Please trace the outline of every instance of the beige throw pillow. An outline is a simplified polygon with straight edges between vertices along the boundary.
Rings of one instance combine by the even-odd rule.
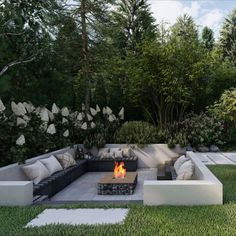
[[[62,166],[61,165],[55,157],[55,156],[52,155],[48,158],[47,158],[39,160],[41,163],[45,165],[48,170],[50,174],[51,175],[56,172],[59,171],[63,170]]]
[[[188,158],[184,155],[183,155],[177,159],[174,164],[174,168],[177,174],[179,169],[183,164],[184,163],[189,160],[191,159]]]
[[[76,162],[73,157],[70,153],[66,152],[67,153],[59,154],[56,155],[57,159],[60,163],[63,168],[64,169],[65,169],[71,166],[76,165]]]
[[[34,164],[26,165],[21,167],[24,172],[29,179],[29,180],[33,181],[34,184],[37,184],[44,179],[50,176],[50,174],[48,170],[40,161],[36,161]]]
[[[110,155],[110,148],[101,148],[101,150],[100,148],[97,156],[102,159],[104,158],[108,158]]]
[[[131,149],[129,148],[122,148],[123,156],[126,157],[130,157],[131,155]]]
[[[184,163],[183,164],[179,169],[177,173],[177,180],[190,180],[192,177],[194,173],[194,165],[190,159],[189,161],[187,161]]]

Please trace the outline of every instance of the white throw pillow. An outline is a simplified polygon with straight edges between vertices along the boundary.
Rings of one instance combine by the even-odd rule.
[[[110,152],[110,148],[101,148],[101,150],[100,148],[97,156],[101,158],[101,159],[106,158],[108,158],[108,156]]]
[[[71,166],[76,165],[76,162],[73,157],[69,152],[65,152],[67,153],[59,154],[56,155],[57,159],[60,163],[63,168],[64,169],[65,169]]]
[[[122,148],[123,156],[126,157],[130,157],[131,155],[131,149],[129,148]]]
[[[116,158],[122,158],[123,156],[123,151],[121,150],[115,150],[117,151],[113,151],[113,157]]]
[[[179,169],[177,173],[177,180],[190,180],[192,177],[194,173],[194,165],[190,159],[189,161],[187,161],[184,163],[183,164]]]
[[[61,165],[57,159],[56,160],[55,156],[51,155],[49,158],[41,159],[40,162],[45,165],[48,170],[50,174],[51,175],[56,172],[59,171],[63,170],[62,166]]]
[[[44,179],[50,176],[50,174],[48,170],[40,161],[36,161],[34,164],[26,165],[21,167],[24,172],[29,179],[29,180],[33,181],[34,184],[37,184]]]
[[[174,164],[174,168],[176,172],[177,174],[179,169],[183,164],[184,163],[190,159],[184,155],[183,155],[177,159]]]

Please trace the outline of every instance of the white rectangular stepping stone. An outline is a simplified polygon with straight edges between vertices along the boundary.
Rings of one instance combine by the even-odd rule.
[[[222,154],[232,161],[235,162],[236,162],[236,153],[222,153]]]
[[[217,153],[209,153],[207,154],[210,159],[214,162],[219,165],[223,165],[227,164],[225,165],[230,164],[228,165],[232,164],[231,165],[234,163],[227,158],[222,155],[223,154]]]
[[[198,158],[205,164],[208,165],[215,165],[215,164],[207,155],[207,153],[197,153]]]
[[[114,208],[110,209],[46,209],[41,213],[34,219],[25,226],[28,227],[36,227],[48,225],[53,224],[58,224],[79,225],[84,224],[88,225],[107,224],[114,224],[123,223],[128,214],[129,209]]]

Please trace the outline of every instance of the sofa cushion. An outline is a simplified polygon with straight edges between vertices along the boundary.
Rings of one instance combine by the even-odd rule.
[[[130,157],[131,155],[131,148],[122,148],[123,156],[126,157]]]
[[[50,174],[51,175],[56,172],[64,169],[62,167],[61,165],[57,159],[56,160],[55,156],[51,155],[50,157],[43,159],[40,160],[41,163],[45,165],[48,170]]]
[[[182,163],[184,163],[190,159],[184,155],[183,155],[177,159],[174,164],[174,168],[177,173],[178,173],[179,168],[184,164]]]
[[[194,165],[191,160],[189,160],[182,164],[182,165],[179,169],[177,173],[177,178],[175,179],[180,180],[190,180],[192,177],[194,173]]]
[[[36,161],[35,163],[28,165],[23,166],[21,167],[24,172],[29,179],[29,180],[33,181],[34,184],[37,184],[44,179],[49,177],[50,176],[50,172],[48,170],[40,161]]]
[[[110,154],[110,148],[101,148],[101,150],[100,148],[97,156],[102,159],[105,158],[109,158]]]
[[[76,165],[76,162],[71,154],[67,152],[63,153],[65,154],[57,154],[56,157],[57,159],[60,163],[63,168],[64,169],[65,169],[71,166]]]

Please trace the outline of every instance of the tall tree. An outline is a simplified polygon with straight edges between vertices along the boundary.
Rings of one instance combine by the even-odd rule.
[[[107,24],[110,4],[113,0],[75,0],[72,8],[72,13],[74,17],[76,17],[80,28],[82,40],[82,45],[83,59],[82,68],[79,72],[80,77],[78,83],[79,84],[85,87],[84,99],[86,112],[88,111],[90,106],[91,100],[92,79],[94,71],[94,60],[95,60],[94,56],[91,52],[98,39],[101,32],[100,26],[102,23]]]
[[[204,47],[210,51],[213,49],[215,40],[214,38],[214,34],[213,30],[206,26],[206,27],[203,28],[202,33],[202,40]]]
[[[236,67],[236,9],[234,9],[231,14],[230,14],[226,17],[221,31],[220,40],[220,47],[222,51],[223,55],[223,58],[229,59]]]
[[[121,35],[117,37],[124,40],[121,45],[125,45],[127,49],[137,53],[138,45],[145,40],[152,40],[156,38],[157,28],[155,24],[155,20],[150,10],[150,6],[146,0],[118,0],[117,3],[118,9],[113,12],[114,22],[115,25],[119,31],[117,32]]]

